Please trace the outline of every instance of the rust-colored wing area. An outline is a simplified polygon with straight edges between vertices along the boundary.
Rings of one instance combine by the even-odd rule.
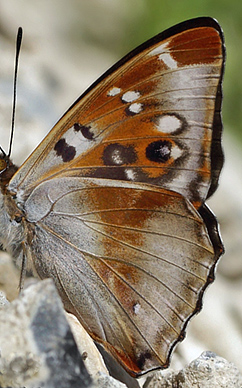
[[[53,277],[67,310],[73,312],[79,319],[91,336],[113,354],[129,373],[138,375],[158,367],[164,368],[168,366],[170,354],[176,343],[182,339],[187,322],[201,307],[201,300],[204,289],[212,279],[212,273],[221,250],[221,244],[218,234],[212,244],[206,225],[192,205],[179,194],[161,189],[156,189],[149,185],[106,181],[102,179],[78,178],[62,178],[46,182],[37,187],[26,202],[27,217],[35,222],[35,236],[31,245],[31,252],[35,268],[41,278]],[[36,211],[41,199],[43,212]],[[220,249],[215,253],[214,245]]]
[[[12,178],[6,190],[23,213],[13,221],[23,223],[26,250],[30,253],[35,269],[41,278],[52,277],[67,309],[75,314],[93,338],[101,343],[123,366],[130,374],[137,376],[152,369],[167,367],[173,348],[184,336],[186,326],[191,317],[201,309],[203,291],[212,280],[216,263],[223,250],[215,217],[206,206],[205,201],[216,189],[223,160],[221,145],[221,89],[224,61],[224,49],[222,32],[217,22],[209,18],[198,18],[180,24],[160,34],[131,52],[103,75],[76,101]]]
[[[17,173],[11,184],[12,192],[18,188],[30,192],[37,183],[64,170],[68,176],[72,168],[76,175],[149,183],[179,192],[199,208],[206,198],[210,188],[210,193],[215,190],[223,158],[221,148],[221,120],[220,116],[221,98],[221,86],[224,58],[223,38],[219,25],[210,18],[201,18],[182,24],[157,36],[129,54],[100,78],[67,112]]]

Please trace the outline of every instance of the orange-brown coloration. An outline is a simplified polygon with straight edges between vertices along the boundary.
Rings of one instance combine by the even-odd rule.
[[[124,145],[127,147],[132,147],[135,151],[138,157],[136,162],[125,164],[124,162],[119,165],[133,167],[137,166],[142,167],[158,167],[158,164],[147,159],[145,151],[147,146],[151,141],[160,140],[162,137],[152,137],[152,139],[149,138],[147,143],[147,139],[138,138],[130,141],[126,140]],[[87,167],[91,165],[92,167],[99,166],[103,166],[103,155],[106,148],[109,144],[113,144],[110,142],[98,145],[95,150],[95,155],[90,154],[86,154],[76,165],[76,167]],[[161,176],[163,167],[165,168],[169,166],[173,163],[174,159],[170,158],[168,161],[162,164],[159,169],[154,170],[152,176]],[[170,142],[174,147],[176,143],[170,138]],[[119,143],[123,145],[123,142]]]
[[[114,347],[109,346],[109,350],[113,356],[117,359],[120,359],[123,365],[125,365],[126,369],[131,376],[136,377],[142,373],[143,371],[137,365],[137,361],[135,357],[131,357],[134,355],[130,354],[129,354],[128,358],[125,352],[124,352],[119,349],[115,349]]]
[[[186,31],[172,38],[169,44],[171,51],[172,57],[178,62],[179,66],[184,66],[188,65],[190,66],[196,64],[209,64],[215,62],[220,62],[222,57],[221,42],[220,36],[218,32],[214,29],[209,27],[201,27],[190,31]]]
[[[67,310],[75,314],[94,340],[100,342],[121,364],[134,377],[150,370],[167,367],[174,347],[184,336],[185,328],[191,317],[201,309],[203,292],[212,280],[216,262],[223,250],[215,217],[206,206],[205,201],[216,189],[223,159],[221,147],[221,88],[224,58],[223,37],[219,25],[210,18],[199,18],[179,25],[157,36],[132,52],[101,77],[67,112],[17,172],[7,157],[0,158],[3,222],[10,219],[16,221],[2,227],[10,241],[10,253],[20,250],[13,237],[20,239],[32,260],[40,278],[53,277]],[[24,217],[19,211],[19,203],[25,212]],[[20,223],[20,233],[15,231]]]

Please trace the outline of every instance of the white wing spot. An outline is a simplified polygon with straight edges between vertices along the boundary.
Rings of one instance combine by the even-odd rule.
[[[168,52],[164,53],[163,53],[159,55],[159,60],[162,60],[168,68],[172,69],[176,69],[178,67],[177,65],[177,61],[173,59],[171,54]]]
[[[108,91],[107,95],[110,96],[114,96],[118,95],[121,91],[121,89],[117,87],[114,87]]]
[[[169,68],[173,69],[177,68],[177,61],[175,60],[174,59],[169,51],[169,48],[167,47],[169,42],[166,42],[153,49],[150,53],[151,56],[159,55],[158,57],[160,61],[163,61],[165,65]]]
[[[140,93],[137,91],[129,91],[125,93],[124,93],[122,97],[122,101],[127,102],[132,102],[136,100],[140,97]]]
[[[129,111],[135,114],[137,114],[141,112],[142,110],[142,104],[140,103],[134,103],[129,106]]]
[[[183,152],[182,153],[182,149],[177,146],[173,146],[175,147],[172,147],[170,153],[171,157],[175,160],[182,156]]]
[[[87,143],[85,142],[89,141],[83,135],[81,131],[76,131],[73,124],[73,126],[68,129],[64,134],[62,137],[69,145],[77,146],[78,149],[79,143],[81,144],[83,142]]]
[[[168,42],[164,43],[163,43],[151,51],[150,54],[151,56],[160,54],[164,52],[165,51],[166,51],[168,43]]]
[[[136,316],[139,312],[141,307],[141,306],[138,302],[134,304],[133,307],[133,311]]]
[[[159,117],[158,122],[156,125],[156,128],[160,131],[164,133],[173,133],[182,128],[182,124],[181,120],[174,115],[163,115]]]
[[[132,169],[125,169],[125,174],[128,180],[133,181],[136,179],[136,172]]]

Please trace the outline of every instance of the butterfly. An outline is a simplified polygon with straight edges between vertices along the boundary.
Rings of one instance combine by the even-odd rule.
[[[183,22],[150,39],[120,60],[95,82],[68,110],[19,169],[2,150],[0,161],[0,241],[15,260],[28,264],[41,279],[52,277],[67,310],[76,316],[94,340],[98,342],[134,377],[154,369],[168,367],[172,351],[177,343],[183,339],[188,321],[201,309],[203,292],[214,279],[214,269],[223,249],[216,218],[204,202],[216,191],[223,160],[221,141],[222,123],[221,119],[222,83],[225,55],[223,35],[219,24],[208,16]]]

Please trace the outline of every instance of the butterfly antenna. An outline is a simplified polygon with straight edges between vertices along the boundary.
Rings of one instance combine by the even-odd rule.
[[[2,147],[0,145],[0,150],[2,153],[5,158],[6,156],[6,154]]]
[[[18,64],[20,51],[22,39],[23,31],[21,27],[19,27],[17,35],[16,44],[16,53],[15,62],[14,81],[13,100],[12,119],[11,127],[11,131],[9,145],[8,157],[10,157],[11,153],[13,140],[14,128],[15,118],[16,102],[16,98],[17,80]]]

